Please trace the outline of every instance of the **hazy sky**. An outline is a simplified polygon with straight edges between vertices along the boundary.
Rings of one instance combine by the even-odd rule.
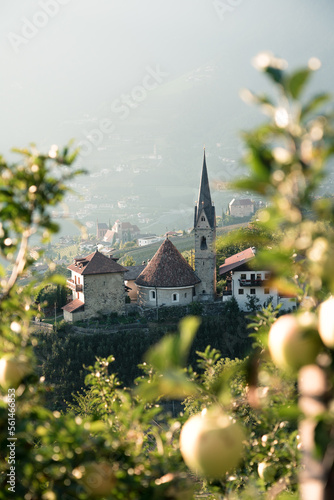
[[[233,123],[233,116],[224,116],[224,98],[227,105],[236,98],[239,88],[247,85],[260,89],[264,84],[250,65],[251,58],[261,50],[270,50],[287,59],[293,65],[306,63],[310,56],[317,56],[324,62],[318,77],[323,90],[330,90],[333,84],[334,1],[327,0],[221,0],[54,0],[2,0],[0,8],[1,58],[0,98],[1,127],[0,150],[6,156],[11,146],[23,146],[32,141],[41,144],[61,142],[79,134],[79,141],[85,133],[77,128],[70,129],[66,122],[99,113],[106,117],[110,116],[110,107],[115,100],[137,88],[138,100],[143,82],[158,82],[160,89],[197,68],[211,63],[221,68],[215,75],[216,87],[225,98],[220,97],[222,127],[228,127],[230,120],[236,128],[243,123]],[[196,133],[206,141],[205,130],[210,129],[210,115],[203,118],[203,128],[197,128],[205,105],[200,99],[190,105],[195,117],[192,121]],[[149,89],[140,106],[143,111],[156,90]],[[162,73],[155,81],[147,76],[148,69]],[[186,135],[192,135],[192,125],[187,122]],[[182,116],[182,99],[178,99],[178,109]],[[178,133],[182,135],[182,121]]]

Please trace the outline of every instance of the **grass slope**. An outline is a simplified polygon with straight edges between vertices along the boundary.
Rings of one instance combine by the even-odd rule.
[[[153,244],[142,247],[139,247],[119,250],[114,253],[114,256],[120,258],[126,255],[132,256],[134,260],[136,265],[140,265],[144,261],[146,262],[153,257],[161,245],[162,242],[158,242]],[[194,248],[194,237],[193,233],[189,235],[171,238],[172,242],[179,251],[180,252],[188,251]],[[228,233],[236,229],[247,226],[249,222],[245,223],[236,224],[224,227],[217,228],[217,235],[218,237]]]

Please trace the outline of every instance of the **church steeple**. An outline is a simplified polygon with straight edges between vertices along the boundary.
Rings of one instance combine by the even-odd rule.
[[[199,300],[214,300],[216,291],[216,263],[215,242],[216,232],[215,209],[212,203],[209,185],[208,175],[206,163],[205,150],[204,154],[198,201],[195,207],[194,225],[195,241],[195,271],[201,282],[197,287],[198,297]]]
[[[194,227],[196,227],[201,211],[204,210],[208,221],[211,228],[215,227],[215,209],[212,203],[208,178],[207,168],[206,164],[205,147],[204,149],[203,164],[200,184],[198,200],[197,205],[195,208],[195,214]]]

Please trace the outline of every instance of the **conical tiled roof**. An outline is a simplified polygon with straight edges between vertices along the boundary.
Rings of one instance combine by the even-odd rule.
[[[114,261],[113,259],[106,257],[101,253],[96,251],[83,258],[74,259],[74,263],[67,268],[82,275],[102,274],[109,273],[113,273],[126,272],[127,269]]]
[[[160,247],[150,262],[138,277],[135,283],[140,286],[163,288],[173,288],[187,286],[192,286],[200,282],[200,280],[197,276],[194,271],[184,258],[169,239],[166,239]]]

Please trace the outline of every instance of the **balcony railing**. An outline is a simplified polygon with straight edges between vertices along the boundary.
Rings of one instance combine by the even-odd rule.
[[[239,279],[239,282],[240,286],[248,287],[265,286],[268,281],[269,280],[257,279]]]
[[[78,284],[74,282],[75,281],[71,279],[67,279],[67,287],[71,290],[77,292],[81,292],[83,291],[83,287],[82,284]]]

